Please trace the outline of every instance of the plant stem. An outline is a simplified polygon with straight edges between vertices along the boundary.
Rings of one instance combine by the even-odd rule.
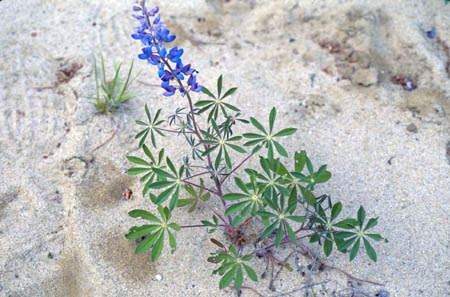
[[[179,227],[184,228],[189,228],[204,227],[209,227],[205,225],[201,225],[199,224],[197,225],[184,225]],[[217,225],[220,227],[227,227],[227,225],[221,224]]]
[[[277,244],[273,243],[268,245],[254,250],[251,254],[255,254],[258,251],[267,250],[275,246]],[[280,244],[281,245],[291,242],[291,240],[287,238],[289,236],[284,236]],[[299,240],[308,237],[312,236],[314,234],[308,234],[303,236],[297,237],[296,236],[296,240]]]
[[[206,174],[209,174],[209,171],[204,171],[206,172],[203,172],[187,177],[181,180],[183,182],[187,181],[188,179],[192,179],[192,178]]]
[[[361,279],[357,278],[353,276],[347,272],[339,268],[325,264],[323,264],[325,267],[331,269],[336,270],[342,273],[351,279],[358,282],[363,282],[368,283],[379,286],[383,286],[386,284],[378,283],[373,281]]]
[[[220,219],[226,224],[225,226],[229,228],[232,227],[231,224],[227,224],[226,220],[215,210],[210,205],[205,201],[201,199],[199,199],[200,203],[202,203],[210,210]]]
[[[303,252],[299,252],[303,255],[311,259],[317,264],[324,267],[325,268],[332,269],[342,273],[352,280],[359,282],[363,282],[368,283],[379,286],[384,286],[385,284],[380,283],[368,280],[360,279],[355,277],[349,273],[337,267],[332,266],[321,262],[317,257],[312,255],[309,251],[309,249],[307,249]]]
[[[195,115],[193,107],[192,100],[188,91],[185,92],[190,108],[190,110],[192,117],[193,124],[195,132],[194,132],[201,141],[202,139],[201,135],[200,133],[195,119]],[[163,62],[169,69],[173,77],[177,80],[178,84],[184,88],[184,87],[181,81],[175,74],[167,59],[163,58],[159,52],[159,48],[158,50],[158,54],[160,58]],[[153,41],[155,45],[159,43],[156,42],[155,36],[151,35]],[[149,16],[146,16],[148,24],[151,24]]]
[[[227,176],[222,177],[222,180],[221,178],[220,182],[222,185],[230,175],[233,173],[245,163],[249,158],[253,156],[253,154],[250,154],[240,162]]]
[[[175,130],[167,129],[163,128],[159,128],[159,127],[156,129],[166,132],[175,133],[180,134],[182,132]],[[194,133],[196,132],[190,131],[186,131],[183,133]]]
[[[247,286],[241,286],[241,290],[244,289],[250,290],[251,291],[258,295],[260,297],[266,297],[260,293],[255,289]],[[234,286],[230,286],[234,289],[236,288]]]
[[[194,128],[194,132],[200,141],[203,140],[200,132],[195,118],[195,114],[191,97],[189,91],[186,91],[185,93],[188,100],[191,115]],[[167,67],[172,75],[176,80],[180,86],[184,88],[184,87],[181,81],[175,74],[172,68],[167,59],[163,58],[159,52],[158,48],[158,53],[160,58]],[[207,190],[219,196],[221,200],[225,209],[226,204],[222,197],[223,196],[221,187],[221,183],[215,178],[214,178],[217,190],[217,192]],[[213,168],[210,156],[208,153],[208,168]],[[157,44],[155,37],[152,37],[154,44]],[[231,216],[228,216],[229,223],[231,226]],[[148,24],[151,24],[149,16],[147,17]],[[204,145],[207,150],[209,146],[205,144]]]
[[[183,180],[184,183],[191,185],[198,188],[203,189],[213,194],[218,195],[218,193],[217,192],[213,190],[202,186],[188,181],[187,180]]]

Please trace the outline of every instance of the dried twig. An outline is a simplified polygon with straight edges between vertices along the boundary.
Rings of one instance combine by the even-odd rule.
[[[92,150],[91,152],[93,152],[99,149],[108,143],[113,139],[117,132],[117,128],[116,128],[110,138],[109,138],[104,142],[99,145]]]
[[[359,282],[362,282],[371,284],[379,286],[384,286],[384,284],[368,280],[360,279],[353,276],[349,273],[341,269],[340,268],[325,264],[323,260],[322,262],[317,256],[313,256],[309,249],[303,246],[302,247],[304,251],[299,251],[300,253],[314,261],[314,264],[318,264],[320,269],[324,270],[325,269],[332,269],[340,272],[345,275],[352,280]]]
[[[261,297],[266,297],[263,294],[259,293],[256,289],[246,286],[241,286],[241,289],[245,289],[249,290],[253,292],[258,296]],[[236,289],[234,288],[236,287],[232,286],[233,289]]]
[[[303,290],[307,290],[311,287],[313,287],[324,284],[329,282],[328,280],[326,281],[320,282],[318,283],[308,284],[302,287],[291,291],[286,293],[283,293],[272,296],[273,297],[278,297],[287,296]]]
[[[152,87],[162,87],[158,84],[153,84],[145,82],[140,80],[136,80],[136,82],[137,82],[144,85]]]
[[[282,270],[286,267],[286,263],[290,257],[294,254],[295,250],[294,250],[281,262],[281,266],[280,268],[277,272],[274,278],[272,278],[269,286],[270,288],[274,288],[273,283],[279,276]]]

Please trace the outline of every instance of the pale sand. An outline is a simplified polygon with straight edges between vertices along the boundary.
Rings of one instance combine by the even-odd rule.
[[[220,0],[152,1],[161,7],[162,18],[178,37],[178,44],[185,48],[184,62],[200,70],[199,82],[213,89],[216,77],[223,73],[226,87],[239,86],[231,101],[240,107],[246,116],[254,116],[266,123],[271,106],[277,106],[280,127],[299,127],[298,134],[283,141],[291,153],[305,148],[316,166],[327,163],[334,178],[317,190],[343,202],[345,215],[355,214],[360,204],[364,205],[369,216],[380,216],[376,231],[386,236],[391,242],[376,244],[378,263],[371,263],[363,251],[352,263],[342,254],[333,254],[326,263],[342,268],[357,277],[385,283],[385,287],[364,286],[372,295],[382,288],[394,296],[446,296],[450,295],[449,218],[450,209],[449,158],[446,151],[449,140],[450,84],[445,68],[446,58],[436,39],[428,39],[425,32],[434,26],[441,41],[450,44],[450,5],[444,6],[443,0],[397,1],[322,1],[269,0],[252,2],[232,0],[221,7]],[[119,112],[113,115],[119,134],[108,144],[92,153],[93,149],[111,136],[115,127],[110,117],[98,114],[87,98],[94,95],[93,56],[102,50],[111,74],[112,60],[128,62],[140,52],[140,44],[129,37],[136,23],[130,16],[134,1],[40,0],[2,0],[0,7],[0,296],[234,296],[230,288],[219,292],[217,276],[211,276],[214,265],[206,262],[206,257],[215,250],[204,230],[177,233],[178,249],[173,256],[166,250],[156,263],[151,262],[147,254],[134,256],[135,243],[124,238],[124,234],[136,222],[126,214],[133,208],[153,209],[147,199],[142,198],[139,180],[124,173],[130,165],[125,156],[139,154],[134,136],[138,129],[133,120],[144,118],[144,103],[153,109],[164,108],[166,118],[176,105],[185,104],[181,97],[163,98],[161,89],[137,83],[131,88],[141,94],[131,100],[124,114]],[[333,270],[312,275],[311,282],[330,281],[323,287],[316,287],[316,296],[341,296],[347,286],[346,277]],[[287,292],[304,286],[307,279],[296,270],[282,273],[274,285],[277,292]],[[360,59],[348,67],[345,58],[321,48],[317,43],[328,40],[341,42],[347,52],[360,51]],[[55,89],[35,90],[55,83],[57,71],[73,63],[84,65],[73,79]],[[418,89],[411,92],[391,83],[390,77],[399,73],[417,79]],[[135,61],[136,71],[143,70],[140,80],[158,84],[155,68],[141,61]],[[179,161],[183,153],[179,148],[183,138],[172,137],[158,140]],[[191,219],[177,210],[179,224],[195,223],[210,214],[202,207]],[[266,296],[273,296],[266,279],[257,284],[247,282]],[[125,201],[121,195],[128,187],[134,191],[133,200]],[[253,261],[259,275],[265,270],[263,258]],[[300,256],[299,265],[306,266],[311,262]],[[190,38],[208,43],[195,45]],[[304,296],[303,290],[288,296]],[[292,250],[288,248],[279,252],[284,255]],[[255,296],[246,290],[242,296]],[[331,74],[321,71],[325,66]],[[295,268],[294,258],[289,263]]]

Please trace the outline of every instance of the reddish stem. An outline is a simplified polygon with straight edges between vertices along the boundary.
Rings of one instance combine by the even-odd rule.
[[[226,179],[229,177],[239,168],[252,156],[254,155],[252,154],[249,155],[240,162],[229,174],[223,177],[220,181],[221,185],[222,184],[226,181]]]

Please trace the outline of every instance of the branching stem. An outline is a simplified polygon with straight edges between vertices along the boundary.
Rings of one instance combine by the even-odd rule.
[[[180,134],[181,132],[176,130],[161,128],[158,127],[157,129],[165,132],[175,133]],[[184,133],[196,133],[193,131],[184,131]]]
[[[252,154],[250,154],[245,158],[233,169],[232,170],[229,174],[221,178],[220,182],[222,185],[226,180],[229,177],[238,169],[249,159],[254,155]]]
[[[270,244],[254,250],[251,254],[254,254],[258,252],[262,252],[268,250],[276,245],[277,244],[274,243]],[[280,245],[286,244],[292,242],[288,237],[288,236],[285,235],[282,240],[281,239]],[[308,234],[303,236],[297,237],[296,236],[296,241],[304,238],[312,236],[314,234]],[[304,229],[307,230],[309,229]]]
[[[184,228],[190,228],[205,227],[210,227],[202,224],[197,224],[199,225],[184,225],[179,227]],[[228,225],[223,224],[219,224],[218,227],[228,227]]]

